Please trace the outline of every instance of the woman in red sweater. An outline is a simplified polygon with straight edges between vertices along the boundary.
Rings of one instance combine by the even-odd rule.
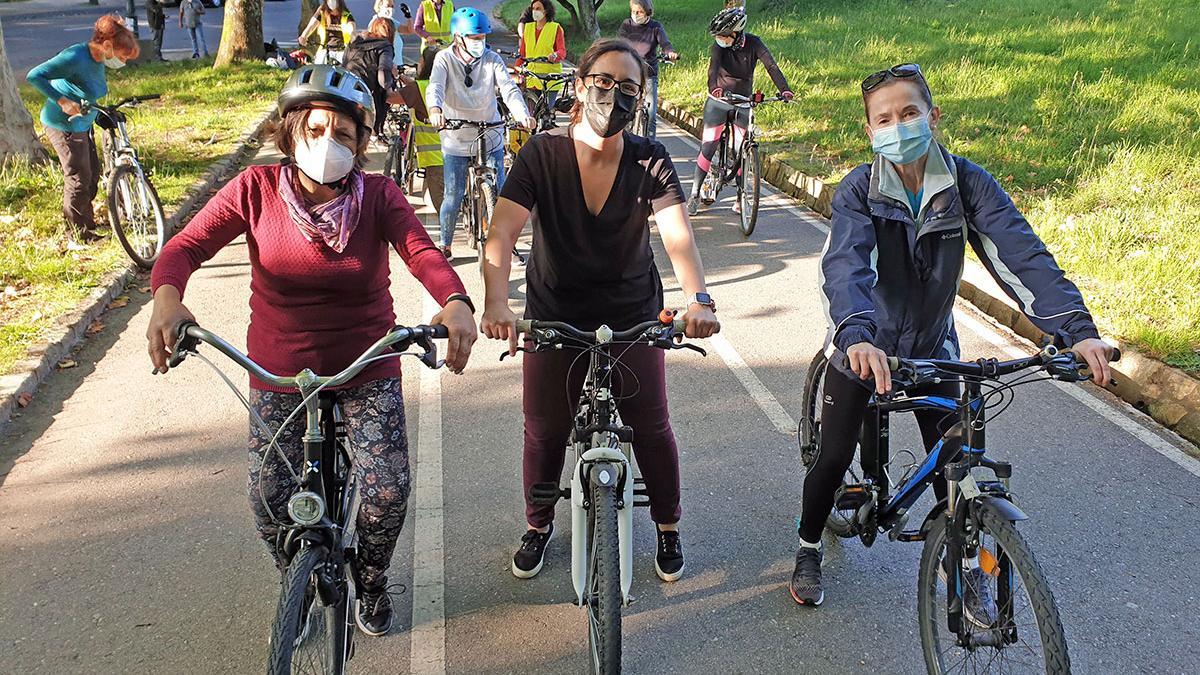
[[[389,290],[389,249],[394,247],[411,272],[444,308],[430,322],[448,326],[447,367],[461,373],[476,337],[472,305],[457,274],[434,245],[394,181],[362,171],[374,114],[371,93],[363,82],[340,66],[304,66],[292,75],[278,99],[282,119],[274,139],[287,160],[278,165],[250,167],[222,189],[163,250],[152,274],[154,305],[148,333],[150,357],[156,368],[164,369],[178,324],[194,317],[181,301],[189,276],[233,239],[245,235],[252,273],[250,287],[251,320],[247,335],[248,355],[270,372],[290,376],[307,367],[324,376],[339,372],[394,326],[393,300]],[[362,490],[357,526],[360,537],[357,565],[362,585],[356,611],[359,627],[369,635],[383,635],[390,629],[392,613],[385,574],[404,521],[409,490],[409,466],[399,362],[393,359],[378,362],[338,389]],[[278,519],[287,519],[286,502],[296,488],[286,465],[269,449],[270,441],[251,423],[249,488],[258,531],[274,556]],[[301,402],[300,396],[251,378],[251,404],[270,428],[276,429]],[[302,425],[291,424],[281,435],[279,444],[294,467],[302,461]]]

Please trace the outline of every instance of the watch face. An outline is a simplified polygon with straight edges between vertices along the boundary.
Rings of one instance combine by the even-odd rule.
[[[711,297],[708,293],[698,293],[694,296],[697,303],[704,304],[713,304],[713,301]]]

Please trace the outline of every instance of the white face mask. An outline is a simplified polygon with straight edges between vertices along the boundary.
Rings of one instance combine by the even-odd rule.
[[[378,12],[378,16],[383,18],[392,19],[394,15],[394,7],[381,7]]]
[[[103,64],[107,67],[114,70],[119,69],[125,66],[126,62],[114,56],[109,58],[104,59]]]
[[[545,20],[545,12],[540,10],[534,10],[531,14],[533,20],[539,22]]]
[[[329,9],[332,10],[336,10],[337,8],[337,1],[335,0],[328,0],[326,4]]]
[[[644,14],[631,14],[631,18],[634,23],[640,25],[644,25],[649,21],[650,17]]]
[[[327,137],[322,137],[306,143],[297,144],[295,150],[295,164],[311,179],[320,184],[331,184],[344,178],[354,169],[355,157],[353,151],[340,143]]]
[[[486,39],[479,39],[463,38],[464,47],[466,50],[472,57],[477,58],[482,57],[486,48]]]
[[[715,41],[720,47],[724,48],[728,48],[732,46],[734,42],[734,38],[730,38],[714,37]]]

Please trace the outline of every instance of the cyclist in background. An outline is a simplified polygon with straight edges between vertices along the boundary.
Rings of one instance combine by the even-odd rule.
[[[644,95],[648,98],[649,106],[647,135],[652,138],[656,136],[656,128],[658,105],[659,68],[658,57],[661,52],[664,57],[672,61],[678,59],[678,54],[674,49],[661,23],[653,18],[654,8],[651,0],[629,0],[631,17],[623,21],[618,29],[618,37],[626,40],[634,46],[646,62],[648,71],[647,90]]]
[[[530,21],[523,24],[523,28],[519,35],[519,57],[514,64],[517,68],[524,66],[533,72],[544,74],[562,74],[562,61],[566,58],[565,33],[561,26],[554,21],[556,10],[551,0],[534,0],[529,5]],[[534,77],[529,77],[524,83],[527,90],[538,90],[548,88],[546,83]],[[552,107],[557,98],[562,85],[554,83],[546,93],[547,104]],[[549,59],[550,63],[527,63],[525,59],[544,57]],[[535,97],[530,96],[529,100],[531,105]]]
[[[521,92],[509,74],[503,58],[487,47],[486,38],[491,31],[490,21],[485,13],[473,8],[463,7],[456,10],[449,24],[454,40],[451,47],[437,53],[426,92],[426,101],[432,126],[441,129],[447,118],[484,122],[497,122],[501,120],[497,102],[497,90],[512,115],[520,125],[532,131],[536,124],[529,116]],[[460,208],[466,190],[467,169],[474,155],[478,129],[468,128],[440,131],[445,176],[443,202],[440,211],[440,249],[447,259],[452,257],[452,242]],[[504,129],[495,129],[484,134],[489,164],[496,172],[497,190],[502,188],[504,180]]]
[[[486,249],[484,276],[487,293],[482,329],[491,338],[509,340],[510,352],[517,347],[516,318],[508,304],[512,247],[533,212],[534,243],[527,269],[527,318],[567,322],[585,331],[605,324],[619,331],[656,318],[663,305],[663,289],[651,248],[648,218],[652,215],[687,301],[687,337],[706,338],[719,329],[714,303],[706,291],[702,264],[683,205],[683,192],[669,154],[660,142],[623,132],[634,117],[646,79],[641,55],[624,40],[608,39],[595,42],[579,61],[571,125],[533,135],[516,158],[511,176],[499,199]],[[645,481],[659,537],[654,569],[662,581],[673,582],[683,574],[684,558],[677,525],[681,517],[678,449],[669,419],[663,351],[645,344],[620,348],[621,362],[632,376],[619,378],[615,393],[622,420],[634,429],[634,451]],[[528,491],[533,484],[560,480],[572,419],[572,405],[579,396],[586,368],[571,368],[580,351],[568,349],[526,354],[523,360],[524,434],[523,470],[527,528],[512,562],[512,574],[528,579],[540,572],[547,543],[553,535],[553,506],[531,504]]]
[[[851,462],[869,397],[892,390],[887,357],[960,359],[959,346],[952,313],[968,240],[988,271],[1035,325],[1084,358],[1097,383],[1108,383],[1110,349],[1101,339],[1081,296],[997,181],[984,169],[951,153],[932,137],[942,115],[917,64],[903,64],[870,75],[860,84],[866,113],[865,129],[875,155],[873,162],[859,166],[842,180],[833,198],[830,233],[819,269],[829,328],[826,341],[830,362],[824,381],[819,456],[805,478],[796,565],[789,588],[795,602],[816,607],[823,601],[820,536],[834,503],[834,494]],[[994,616],[994,600],[973,589],[990,589],[989,583],[964,583],[966,616]],[[916,413],[926,450],[931,449],[953,422],[942,413]],[[958,397],[958,383],[947,383],[906,393]],[[945,480],[933,482],[939,499],[946,498]],[[985,574],[976,562],[968,574]]]
[[[732,120],[735,128],[735,142],[739,143],[748,128],[749,111],[719,100],[727,93],[749,96],[753,93],[753,78],[756,65],[761,61],[783,98],[790,101],[793,93],[785,77],[767,48],[759,37],[745,31],[747,20],[746,11],[738,6],[719,11],[710,24],[709,31],[715,40],[711,49],[707,83],[709,92],[704,108],[702,141],[688,206],[689,215],[698,213],[700,189],[711,166],[711,159],[719,149],[721,133],[727,121]],[[735,211],[740,208],[740,201],[735,201]]]
[[[356,30],[354,19],[346,5],[344,0],[325,0],[314,13],[298,40],[301,45],[305,44],[309,37],[315,30],[318,34],[319,45],[314,60],[315,64],[342,65],[345,46],[351,41]]]
[[[444,46],[451,41],[451,20],[456,10],[452,0],[424,0],[418,6],[416,15],[414,19],[414,32],[422,38],[421,47],[422,52],[429,46]]]
[[[373,131],[376,136],[381,135],[388,108],[388,94],[396,88],[394,43],[393,38],[394,24],[390,18],[376,17],[369,25],[367,31],[354,37],[346,49],[344,59],[346,69],[360,78],[371,91],[376,112]]]
[[[407,4],[401,2],[398,9],[401,16],[396,16],[397,8],[393,0],[376,0],[374,6],[374,14],[372,21],[376,18],[385,18],[393,23],[393,44],[395,60],[403,63],[403,34],[412,32],[411,13]]]
[[[369,91],[358,78],[338,66],[303,66],[293,73],[279,96],[280,120],[273,139],[286,160],[280,164],[250,167],[228,184],[164,247],[151,276],[155,302],[147,333],[150,357],[156,369],[164,370],[180,322],[195,319],[181,300],[190,276],[231,241],[243,235],[248,239],[253,281],[250,294],[251,319],[247,334],[248,356],[270,372],[289,377],[306,367],[324,375],[340,372],[395,324],[388,258],[391,248],[443,308],[430,322],[448,327],[447,367],[461,373],[476,337],[472,305],[456,272],[439,254],[396,183],[380,174],[363,172],[374,112]],[[361,585],[355,614],[359,628],[369,635],[387,634],[393,620],[386,575],[406,514],[410,477],[399,361],[391,358],[368,366],[357,377],[337,388],[361,490],[356,567]],[[296,489],[289,470],[259,426],[251,422],[249,446],[249,495],[259,534],[280,567],[276,545],[280,521],[288,521],[286,502]],[[302,403],[300,395],[251,378],[249,402],[273,431]],[[283,430],[278,444],[292,465],[299,467],[303,457],[303,424],[292,424]]]
[[[430,123],[426,112],[413,121],[413,141],[416,147],[417,168],[423,171],[423,187],[427,192],[429,200],[426,204],[432,206],[436,214],[440,214],[444,196],[444,180],[443,157],[439,130]],[[423,51],[417,64],[416,80],[422,100],[422,111],[428,111],[423,102],[427,92],[429,80],[439,48],[433,44]]]

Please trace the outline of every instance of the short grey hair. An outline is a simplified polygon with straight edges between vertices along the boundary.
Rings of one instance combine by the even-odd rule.
[[[653,16],[653,5],[652,0],[630,0],[631,4],[638,5],[647,16]]]

